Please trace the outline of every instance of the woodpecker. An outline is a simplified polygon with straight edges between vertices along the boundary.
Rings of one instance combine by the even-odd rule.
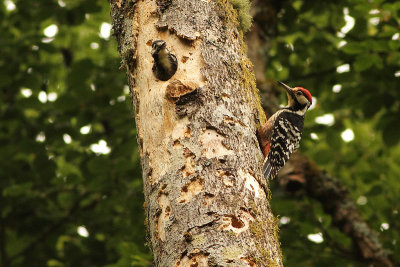
[[[170,79],[175,73],[177,69],[178,63],[176,56],[170,53],[170,52],[166,46],[166,42],[162,40],[155,40],[152,44],[152,49],[151,53],[154,60],[154,63],[152,69],[154,74],[159,80],[166,81]]]
[[[288,99],[288,105],[282,108],[272,115],[264,125],[257,131],[257,136],[265,158],[263,166],[263,172],[265,180],[269,178],[273,179],[289,158],[292,152],[298,148],[301,137],[304,121],[305,113],[312,104],[312,98],[311,94],[308,90],[301,87],[296,87],[292,88],[281,82],[278,83],[285,88]]]

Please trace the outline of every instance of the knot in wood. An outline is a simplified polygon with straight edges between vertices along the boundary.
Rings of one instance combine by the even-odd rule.
[[[179,105],[183,105],[197,98],[197,85],[193,83],[188,82],[185,86],[181,81],[175,79],[169,83],[166,89],[166,98],[175,103]]]

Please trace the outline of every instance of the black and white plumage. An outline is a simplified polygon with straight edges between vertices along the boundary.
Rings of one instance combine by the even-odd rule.
[[[291,88],[283,83],[279,82],[286,90],[288,98],[288,106],[282,108],[273,115],[269,119],[260,129],[257,134],[261,146],[265,157],[263,168],[263,172],[265,179],[274,178],[280,169],[285,165],[293,151],[298,148],[302,133],[305,113],[311,105],[312,101],[312,97],[309,91],[301,87]]]
[[[152,52],[151,52],[154,62],[152,69],[155,75],[159,80],[166,81],[170,79],[174,75],[176,71],[178,66],[178,62],[176,56],[170,53],[170,52],[166,46],[166,42],[162,40],[155,40],[152,44]]]

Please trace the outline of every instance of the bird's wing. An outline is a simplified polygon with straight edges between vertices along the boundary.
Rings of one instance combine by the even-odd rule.
[[[267,156],[270,148],[270,145],[272,132],[274,125],[274,118],[272,117],[258,130],[257,134],[258,140],[260,144],[262,150],[265,157]]]
[[[263,170],[264,177],[267,179],[269,178],[273,179],[281,168],[282,168],[289,158],[291,154],[295,149],[298,145],[301,138],[301,130],[296,127],[292,126],[290,117],[288,117],[286,113],[281,113],[275,121],[271,136],[269,152],[264,161]]]
[[[269,161],[267,160],[271,147],[271,140],[273,133],[273,132],[277,118],[282,111],[278,111],[270,117],[266,123],[260,129],[257,135],[265,158],[263,166],[263,170],[264,176],[268,177],[269,174],[271,170],[271,165]],[[267,176],[264,174],[268,174]]]
[[[176,56],[173,54],[168,55],[170,56],[169,58],[171,66],[171,70],[174,74],[176,71],[178,66],[177,61],[178,63]]]

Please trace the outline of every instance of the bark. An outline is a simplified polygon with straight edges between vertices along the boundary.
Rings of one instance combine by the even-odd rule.
[[[155,266],[283,266],[279,245],[276,220],[270,210],[268,186],[262,178],[261,169],[263,157],[256,138],[256,127],[266,119],[260,106],[252,66],[246,55],[246,50],[241,33],[237,30],[236,12],[228,0],[189,1],[185,0],[165,1],[136,1],[110,0],[112,22],[123,64],[126,69],[133,103],[136,110],[136,122],[142,167],[149,239],[153,252]],[[157,39],[165,40],[170,51],[177,56],[179,63],[177,72],[171,80],[164,82],[156,80],[152,72],[151,42]]]
[[[277,180],[282,188],[290,195],[294,194],[298,197],[300,194],[304,194],[319,201],[327,214],[331,215],[333,225],[353,240],[353,251],[350,252],[351,256],[362,262],[366,262],[375,266],[395,266],[392,259],[384,249],[379,240],[379,236],[363,219],[354,201],[349,197],[347,188],[336,179],[332,177],[326,172],[322,170],[310,159],[296,151],[285,166],[278,174]],[[261,90],[261,94],[263,106],[269,116],[278,109],[278,104],[272,84],[275,83],[267,80],[264,75],[267,58],[268,42],[270,35],[266,30],[275,28],[273,24],[277,23],[277,15],[282,3],[271,0],[269,1],[263,1],[255,0],[252,11],[254,18],[253,30],[247,36],[247,42],[249,46],[249,51],[248,55],[254,64],[255,73],[257,81],[257,85]]]

